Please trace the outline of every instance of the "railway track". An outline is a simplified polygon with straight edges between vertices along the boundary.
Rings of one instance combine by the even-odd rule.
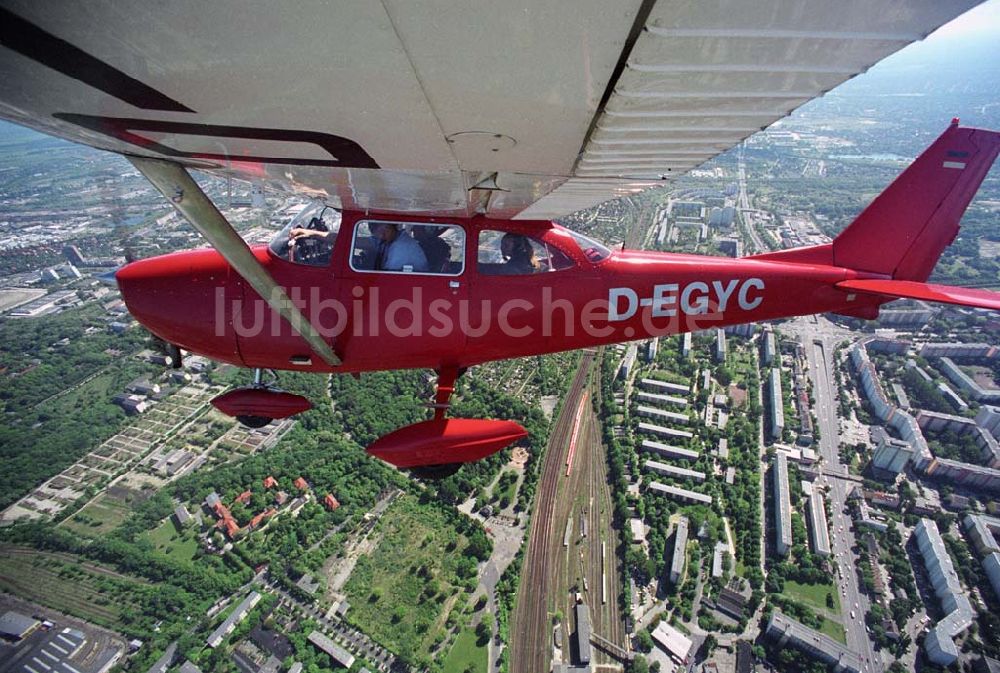
[[[595,533],[589,545],[590,565],[590,583],[594,589],[590,596],[593,633],[623,651],[626,642],[624,625],[617,601],[621,582],[616,551],[618,539],[613,520],[613,505],[607,472],[607,457],[603,449],[600,420],[589,404],[584,418],[585,430],[581,435],[587,454],[589,472],[586,486],[592,506],[589,511],[590,527]],[[610,665],[616,663],[616,656],[595,652],[598,664]],[[600,399],[600,372],[598,369],[592,389],[595,399]]]
[[[553,538],[552,526],[560,477],[565,469],[566,454],[577,411],[594,361],[594,353],[585,350],[551,434],[544,460],[518,592],[511,627],[510,660],[512,673],[542,673],[550,669],[551,643],[551,625],[549,619],[549,606],[554,598],[551,594],[552,565],[556,561],[550,548]],[[560,529],[558,535],[560,545],[563,533]]]

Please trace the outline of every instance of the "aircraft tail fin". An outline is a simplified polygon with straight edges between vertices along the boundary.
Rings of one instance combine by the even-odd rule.
[[[832,243],[832,264],[864,272],[881,274],[897,280],[926,281],[942,252],[957,236],[961,217],[1000,152],[1000,132],[958,126],[957,118],[934,143],[926,150],[847,227]]]

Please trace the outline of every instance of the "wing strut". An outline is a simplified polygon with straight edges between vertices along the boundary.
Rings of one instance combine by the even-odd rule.
[[[169,161],[128,156],[128,159],[207,240],[260,296],[305,339],[315,353],[331,366],[338,366],[342,363],[330,346],[292,302],[284,291],[257,260],[250,249],[183,166]]]

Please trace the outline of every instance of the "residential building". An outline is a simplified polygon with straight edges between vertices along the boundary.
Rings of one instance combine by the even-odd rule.
[[[653,407],[643,405],[639,405],[636,410],[638,415],[656,420],[660,422],[665,422],[681,424],[688,424],[690,420],[687,414],[668,411]]]
[[[810,531],[814,552],[821,557],[829,557],[831,552],[827,521],[823,494],[815,487],[808,499],[809,507]]]
[[[351,667],[355,663],[356,657],[338,645],[329,637],[317,630],[313,630],[308,637],[308,641],[332,658],[335,663],[346,669]]]
[[[696,460],[700,454],[696,451],[684,448],[672,446],[649,440],[642,440],[640,447],[643,451],[655,453],[666,458]]]
[[[862,665],[859,655],[829,636],[812,629],[785,615],[779,610],[774,610],[767,624],[765,633],[770,638],[776,641],[779,647],[790,645],[833,668],[834,673],[861,673]]]
[[[1000,403],[1000,389],[983,387],[957,365],[948,357],[940,357],[940,370],[950,381],[964,391],[973,399],[982,403],[995,404]]]
[[[645,463],[644,469],[664,476],[673,477],[681,479],[692,479],[696,481],[703,482],[706,477],[706,473],[702,472],[659,462],[650,460]]]
[[[978,425],[988,431],[995,438],[1000,439],[1000,407],[996,406],[984,405],[977,414],[975,420]]]
[[[687,559],[688,520],[683,515],[677,523],[677,526],[674,530],[674,539],[673,554],[670,558],[670,583],[676,586],[680,584],[681,580],[684,576],[684,565]]]
[[[637,401],[660,406],[672,405],[686,407],[688,403],[686,399],[679,397],[642,391],[635,392]]]
[[[650,482],[649,489],[679,501],[697,504],[705,504],[710,505],[713,501],[712,497],[704,494],[656,482]]]
[[[780,370],[777,368],[772,368],[769,375],[768,394],[770,421],[770,436],[773,441],[779,441],[782,437],[785,425],[784,414],[784,405],[781,386],[781,381]]]
[[[883,437],[874,452],[872,462],[875,467],[897,474],[903,471],[914,455],[914,448],[907,442],[893,438],[883,432]]]
[[[619,363],[616,373],[616,378],[623,380],[628,380],[634,369],[637,356],[637,346],[634,344],[630,344],[625,348],[625,353],[622,359]]]
[[[930,519],[924,518],[915,526],[914,533],[929,579],[939,600],[945,616],[929,630],[924,644],[927,656],[934,663],[941,666],[949,666],[957,660],[959,651],[954,639],[971,626],[975,613],[954,569],[952,561],[935,522]]]
[[[1000,599],[1000,519],[988,516],[967,514],[963,520],[963,526],[975,552],[979,555],[982,566],[996,596]]]
[[[209,647],[216,648],[221,645],[224,640],[249,613],[262,598],[261,594],[256,591],[252,591],[237,607],[220,626],[216,628],[206,641]]]
[[[657,435],[668,438],[675,439],[689,439],[693,437],[693,433],[688,431],[671,428],[649,423],[638,422],[638,431]]]
[[[927,343],[922,345],[918,352],[920,356],[925,358],[936,357],[961,358],[992,358],[997,356],[998,352],[997,347],[982,343],[967,344],[963,343]]]
[[[646,362],[651,363],[655,361],[658,351],[658,346],[659,338],[655,337],[647,342],[646,357]]]
[[[763,336],[762,357],[762,364],[766,366],[770,366],[773,364],[776,354],[776,339],[773,330],[769,327],[765,329]]]
[[[772,477],[774,493],[775,539],[776,552],[781,556],[787,556],[792,544],[791,521],[791,511],[789,489],[787,459],[783,453],[777,453],[774,458],[772,465]]]
[[[686,395],[690,393],[690,387],[685,385],[663,381],[656,379],[645,378],[640,381],[642,387],[649,391],[654,392],[674,394],[682,394]]]

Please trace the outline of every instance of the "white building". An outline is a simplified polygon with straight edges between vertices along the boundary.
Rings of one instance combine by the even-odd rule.
[[[677,500],[690,503],[711,505],[713,501],[712,497],[704,494],[656,482],[651,482],[649,486],[650,490]]]
[[[699,452],[691,450],[685,448],[672,446],[649,440],[643,440],[640,448],[644,451],[654,453],[669,458],[676,458],[693,460],[698,458]]]
[[[702,482],[706,479],[706,473],[698,471],[650,460],[645,463],[644,469],[664,476],[679,478],[687,478]]]
[[[688,521],[686,517],[681,517],[675,530],[673,549],[671,561],[669,580],[671,584],[677,586],[683,576],[686,559],[686,547],[688,539]]]
[[[787,556],[792,544],[791,519],[787,459],[784,454],[779,453],[774,456],[772,474],[774,493],[775,529],[775,541],[776,551],[779,556]]]
[[[770,419],[770,434],[772,441],[777,441],[781,439],[785,427],[784,414],[784,407],[781,384],[780,370],[777,368],[771,368],[769,376],[768,394]]]
[[[959,651],[954,639],[971,626],[975,613],[954,569],[952,561],[934,521],[925,518],[920,520],[913,531],[929,578],[939,600],[945,616],[929,630],[925,642],[926,654],[932,662],[941,666],[949,666],[957,660]]]
[[[824,499],[820,491],[814,488],[809,498],[810,529],[814,552],[822,558],[829,557],[831,552]]]
[[[690,387],[685,385],[663,381],[656,379],[643,378],[640,383],[645,389],[652,392],[680,394],[686,395],[690,393]]]
[[[639,422],[638,427],[639,431],[653,434],[670,439],[689,439],[693,437],[693,433],[688,431],[665,427],[651,423]]]

